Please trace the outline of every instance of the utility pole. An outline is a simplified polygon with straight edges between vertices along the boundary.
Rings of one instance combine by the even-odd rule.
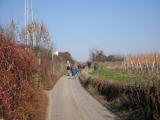
[[[34,47],[35,38],[34,37],[34,33],[35,23],[34,19],[33,4],[33,0],[25,0],[25,38],[26,44],[27,46],[31,46]],[[32,29],[31,27],[32,30],[30,34],[31,34],[32,38],[29,38],[29,33],[28,26],[31,25]]]
[[[25,41],[25,44],[28,45],[27,42],[27,21],[28,23],[27,16],[27,12],[28,14],[27,10],[28,0],[25,0],[25,39],[24,37]]]
[[[33,4],[33,0],[31,0],[31,11],[32,23],[32,47],[34,47],[35,41],[34,33],[35,25],[34,17]]]

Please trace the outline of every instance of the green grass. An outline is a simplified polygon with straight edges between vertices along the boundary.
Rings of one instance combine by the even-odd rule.
[[[114,70],[109,69],[101,67],[100,69],[99,67],[99,70],[91,72],[93,73],[91,74],[95,77],[97,77],[101,79],[108,80],[112,82],[124,83],[129,84],[127,83],[132,83],[136,84],[141,81],[141,78],[136,76],[133,76],[121,73]]]

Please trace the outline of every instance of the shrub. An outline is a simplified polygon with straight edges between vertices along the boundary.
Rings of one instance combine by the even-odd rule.
[[[151,85],[151,82],[148,82],[137,85],[126,85],[115,83],[110,83],[110,82],[106,80],[102,80],[96,79],[89,77],[87,78],[86,76],[82,75],[80,76],[80,80],[83,86],[88,89],[90,86],[97,89],[100,94],[106,97],[107,101],[111,102],[111,103],[117,100],[119,100],[119,103],[117,104],[125,105],[126,109],[131,109],[132,112],[129,115],[127,119],[128,120],[159,120],[160,118],[160,87],[159,89],[160,84],[160,80],[159,79],[155,80],[154,78]]]
[[[38,89],[34,83],[33,78],[34,75],[39,73],[39,68],[36,55],[34,53],[30,53],[28,52],[23,48],[19,45],[18,45],[2,35],[0,35],[0,110],[0,115],[6,120],[30,120],[30,119],[34,120],[38,119],[40,120],[45,118],[43,117],[39,118],[37,115],[37,112],[41,106],[38,106],[38,104],[44,104],[44,101],[47,101],[47,99],[44,95],[42,91],[43,90]],[[41,96],[41,99],[38,98]],[[43,109],[45,110],[45,106]]]

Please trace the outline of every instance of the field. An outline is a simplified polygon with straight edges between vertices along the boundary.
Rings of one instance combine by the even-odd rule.
[[[118,115],[124,119],[127,120],[159,120],[160,118],[160,93],[159,95],[160,91],[159,87],[160,87],[159,71],[157,70],[158,66],[157,62],[159,63],[159,61],[157,61],[155,66],[150,69],[146,72],[144,68],[143,69],[135,68],[134,69],[133,65],[131,70],[130,68],[124,69],[124,62],[126,62],[126,58],[124,61],[118,63],[114,62],[110,63],[109,62],[105,63],[99,63],[99,65],[98,69],[94,69],[94,63],[93,63],[91,68],[86,68],[82,73],[80,77],[80,80],[82,84],[92,95],[97,96],[103,96],[98,98],[99,101],[106,101],[108,102],[103,102],[107,108],[111,109],[113,111]]]
[[[116,83],[124,83],[122,84],[136,83],[140,81],[141,78],[142,80],[142,78],[134,76],[135,75],[129,75],[121,73],[115,70],[102,67],[100,68],[96,71],[93,72],[92,75],[100,79],[108,80],[108,81]]]

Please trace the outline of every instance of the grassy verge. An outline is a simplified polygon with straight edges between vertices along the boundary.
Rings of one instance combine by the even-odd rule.
[[[142,84],[140,83],[150,80],[150,82],[152,78],[151,78],[147,76],[143,76],[131,74],[123,73],[119,71],[113,69],[109,69],[105,67],[101,67],[96,71],[92,70],[91,74],[90,74],[91,76],[96,78],[99,79],[107,80],[113,83],[129,84]]]

